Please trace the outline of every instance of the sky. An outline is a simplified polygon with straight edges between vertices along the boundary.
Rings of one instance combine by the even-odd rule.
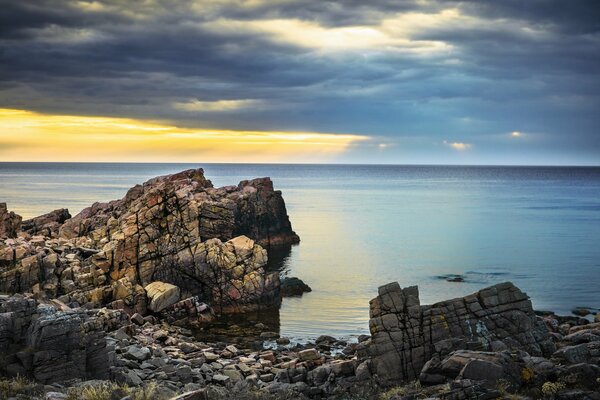
[[[323,0],[142,0],[136,1],[0,0],[0,161],[276,162],[433,164],[600,165],[600,4],[595,0],[500,0],[496,1],[362,0],[329,1]]]

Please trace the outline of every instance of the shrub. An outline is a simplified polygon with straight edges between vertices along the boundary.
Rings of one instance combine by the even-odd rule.
[[[564,389],[566,387],[564,383],[560,382],[545,382],[542,386],[542,395],[545,397],[552,397],[560,391]]]

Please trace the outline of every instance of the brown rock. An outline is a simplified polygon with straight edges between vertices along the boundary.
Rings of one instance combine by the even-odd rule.
[[[0,238],[15,238],[21,229],[22,217],[17,214],[8,211],[6,203],[0,203]]]

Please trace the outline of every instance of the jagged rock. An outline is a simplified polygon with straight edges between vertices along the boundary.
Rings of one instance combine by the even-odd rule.
[[[130,233],[143,239],[141,245],[166,230],[185,230],[197,242],[212,238],[218,238],[225,241],[241,235],[247,236],[265,246],[294,243],[298,241],[298,237],[292,230],[280,191],[274,191],[272,181],[268,178],[260,178],[242,182],[237,186],[229,186],[216,189],[204,176],[203,169],[193,169],[170,175],[154,178],[130,189],[124,198],[106,203],[96,203],[66,222],[60,229],[60,235],[64,237],[84,236],[89,234],[98,238],[106,237],[106,233]],[[160,219],[164,220],[153,228],[148,226],[150,221],[155,222]]]
[[[144,287],[156,281],[179,287],[179,296],[170,291],[165,302],[149,299],[152,311],[162,313],[171,323],[199,325],[213,318],[215,314],[238,313],[279,306],[281,300],[278,274],[266,271],[267,253],[260,243],[270,246],[296,242],[298,238],[291,228],[280,192],[274,191],[270,180],[266,178],[244,181],[237,186],[213,188],[200,169],[155,178],[130,189],[124,198],[107,203],[96,203],[71,219],[64,208],[27,221],[24,226],[27,231],[21,238],[0,240],[0,291],[8,293],[32,292],[40,299],[60,298],[63,303],[92,308],[105,306],[145,315],[147,305]],[[12,214],[4,212],[12,222]]]
[[[583,343],[578,345],[570,346],[566,346],[560,349],[553,354],[552,357],[563,361],[570,364],[575,364],[585,362],[600,362],[600,342],[596,341],[596,342]]]
[[[180,290],[177,286],[162,282],[157,281],[151,283],[144,288],[150,301],[148,308],[155,312],[159,312],[179,301],[180,297]]]
[[[510,348],[523,349],[533,355],[551,354],[555,349],[543,322],[537,320],[528,297],[511,283],[507,282],[487,288],[466,297],[442,302],[427,306],[421,306],[417,287],[410,287],[403,289],[395,282],[379,288],[379,296],[370,302],[370,327],[372,338],[365,352],[372,358],[372,370],[384,382],[403,381],[416,379],[427,361],[435,357],[442,359],[453,351],[462,349],[481,350],[491,350],[491,344],[496,341],[500,341]]]
[[[6,203],[0,203],[0,238],[15,238],[20,230],[22,219],[22,217],[17,214],[8,211]]]
[[[57,235],[59,229],[65,221],[71,218],[71,216],[68,209],[58,209],[46,214],[27,220],[23,221],[21,229],[31,235],[44,235],[50,237]]]
[[[0,350],[6,361],[2,374],[26,376],[45,384],[76,379],[107,379],[110,355],[106,348],[105,332],[115,328],[123,323],[126,317],[121,312],[108,310],[88,311],[81,309],[65,311],[60,311],[48,304],[39,304],[33,299],[17,295],[10,297],[0,298]]]

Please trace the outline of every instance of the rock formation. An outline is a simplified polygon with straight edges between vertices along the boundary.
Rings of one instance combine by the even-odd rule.
[[[65,208],[23,222],[23,232],[19,233],[21,218],[0,207],[2,233],[0,240],[0,291],[6,293],[34,293],[38,299],[58,298],[65,303],[93,308],[103,306],[144,314],[149,310],[156,313],[165,313],[181,323],[185,318],[183,312],[204,321],[208,315],[203,308],[208,304],[217,313],[237,313],[278,306],[280,302],[278,273],[266,272],[267,253],[261,244],[267,247],[298,242],[298,237],[292,230],[280,191],[274,191],[269,177],[242,182],[236,186],[215,189],[200,169],[154,178],[130,189],[124,198],[107,203],[96,203],[72,218]],[[174,287],[167,302],[158,302],[143,289],[155,283]]]
[[[68,238],[88,235],[96,241],[125,237],[128,241],[125,245],[139,242],[140,252],[139,257],[143,258],[147,252],[157,256],[165,245],[170,251],[172,246],[184,247],[189,243],[171,243],[163,241],[159,246],[146,249],[152,241],[165,235],[182,237],[187,235],[191,244],[213,238],[225,241],[244,234],[266,248],[275,245],[298,243],[299,239],[292,229],[280,191],[275,191],[270,178],[260,178],[241,182],[236,186],[214,188],[211,182],[205,178],[202,169],[193,169],[170,175],[154,178],[130,189],[124,198],[106,203],[96,203],[69,220],[60,228],[60,236]]]
[[[553,353],[554,347],[545,325],[535,316],[529,298],[511,283],[499,284],[465,297],[446,301],[426,306],[420,304],[417,286],[402,289],[397,283],[391,283],[379,288],[379,295],[370,302],[370,327],[372,338],[368,348],[372,371],[383,381],[405,381],[418,378],[425,364],[431,360],[439,360],[456,350],[499,350],[511,348],[522,349],[535,356]]]
[[[71,216],[68,210],[63,208],[64,209],[58,209],[46,214],[27,220],[23,221],[22,226],[22,230],[30,235],[44,235],[49,237],[53,237],[57,236],[60,226],[67,220],[71,218]]]
[[[14,238],[20,230],[22,218],[18,215],[13,212],[8,211],[6,203],[0,203],[0,238],[5,237],[10,238]]]
[[[41,383],[50,383],[76,379],[108,379],[111,361],[108,354],[105,333],[121,325],[128,320],[126,314],[114,310],[88,311],[81,309],[61,311],[57,305],[39,303],[31,298],[18,295],[11,297],[0,297],[0,352],[4,355],[0,368],[3,373],[13,377],[18,375],[32,378]]]

